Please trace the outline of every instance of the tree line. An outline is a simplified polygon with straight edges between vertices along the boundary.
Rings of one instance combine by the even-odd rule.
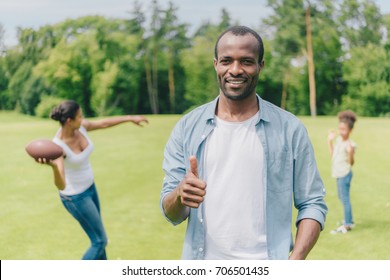
[[[181,113],[215,98],[219,92],[213,62],[215,41],[220,33],[231,25],[235,25],[226,9],[222,9],[217,23],[204,22],[190,35],[190,25],[178,19],[178,7],[171,3],[164,7],[154,0],[148,3],[135,2],[127,19],[107,18],[100,16],[87,16],[63,21],[56,24],[43,26],[36,30],[31,28],[17,28],[18,44],[12,47],[4,47],[4,30],[0,21],[0,110],[16,110],[22,113],[47,117],[51,108],[62,100],[73,99],[80,103],[86,116],[98,116],[120,114],[156,114]],[[259,26],[253,27],[263,37],[265,48],[265,67],[260,76],[257,91],[263,98],[295,114],[304,115],[330,115],[344,109],[351,109],[364,116],[390,116],[390,14],[382,15],[374,0],[268,0],[267,5],[273,13],[259,22]]]

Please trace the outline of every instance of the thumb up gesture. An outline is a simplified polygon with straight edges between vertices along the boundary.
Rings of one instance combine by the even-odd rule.
[[[197,160],[195,156],[191,156],[189,159],[190,163],[190,171],[188,171],[186,175],[179,185],[178,189],[181,202],[182,205],[187,206],[193,208],[198,208],[203,201],[206,193],[205,189],[206,187],[206,183],[199,179],[198,168],[198,164]]]

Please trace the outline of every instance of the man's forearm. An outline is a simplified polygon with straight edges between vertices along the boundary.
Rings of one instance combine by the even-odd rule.
[[[299,222],[296,237],[295,244],[290,256],[289,260],[304,260],[314,246],[318,239],[320,234],[321,228],[320,224],[316,221],[312,219],[304,219]]]
[[[180,222],[186,219],[189,213],[189,208],[183,205],[182,205],[181,201],[177,188],[173,190],[173,191],[166,195],[163,201],[163,208],[166,215],[172,222]]]

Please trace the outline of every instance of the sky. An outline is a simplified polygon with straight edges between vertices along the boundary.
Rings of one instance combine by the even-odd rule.
[[[10,46],[16,44],[16,27],[39,29],[39,27],[49,24],[54,24],[69,18],[75,18],[88,15],[101,15],[106,17],[125,18],[129,17],[135,0],[0,0],[0,22],[5,30],[5,45]],[[178,8],[178,12],[179,20],[184,23],[188,23],[194,28],[199,27],[202,22],[208,21],[215,22],[219,20],[222,8],[226,9],[234,22],[239,21],[240,24],[252,27],[259,27],[262,19],[270,14],[270,10],[266,6],[266,0],[157,0],[162,7],[167,7],[169,1],[173,2]],[[374,0],[381,9],[382,14],[390,13],[390,0]],[[138,0],[143,4],[145,11],[150,6],[151,0]]]

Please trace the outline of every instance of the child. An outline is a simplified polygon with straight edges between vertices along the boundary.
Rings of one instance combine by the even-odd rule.
[[[354,163],[354,156],[356,148],[356,144],[349,138],[357,118],[354,112],[349,110],[338,113],[339,123],[339,137],[337,137],[333,148],[333,141],[335,138],[335,132],[330,130],[328,137],[328,144],[330,153],[332,157],[332,177],[337,179],[338,196],[344,208],[344,220],[342,225],[336,229],[331,231],[332,234],[342,233],[346,233],[354,227],[350,197],[350,190],[352,175],[352,166]]]

